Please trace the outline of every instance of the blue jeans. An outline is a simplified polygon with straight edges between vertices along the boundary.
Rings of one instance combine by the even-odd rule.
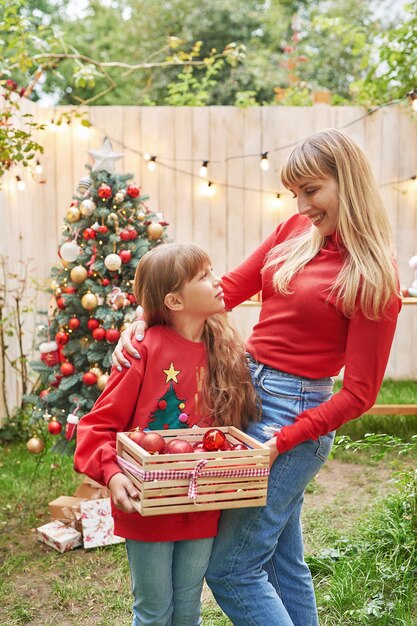
[[[199,626],[201,622],[200,616],[202,587],[212,548],[213,538],[178,541],[172,542],[149,542],[126,540],[126,546],[131,574],[132,592],[134,596],[133,613],[133,626]]]
[[[223,511],[206,578],[217,601],[235,626],[318,626],[318,619],[312,578],[305,561],[300,517],[305,487],[317,473],[331,451],[334,437],[333,431],[315,441],[309,440],[278,456],[272,467],[268,483],[267,506]],[[317,406],[331,397],[333,384],[332,378],[313,380],[289,375],[258,363],[250,358],[249,363],[255,388],[262,401],[262,420],[249,425],[247,433],[262,442],[271,438],[280,427],[291,424],[303,410]]]

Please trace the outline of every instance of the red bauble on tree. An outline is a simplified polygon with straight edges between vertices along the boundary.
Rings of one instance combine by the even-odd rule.
[[[102,225],[97,229],[100,234],[106,234],[108,231],[108,227],[106,225]]]
[[[137,185],[133,184],[130,184],[126,189],[126,194],[131,197],[134,198],[138,197],[140,193],[140,189]]]
[[[77,317],[73,317],[68,321],[68,325],[69,329],[73,330],[73,331],[78,329],[79,328],[81,323],[79,319]]]
[[[103,278],[101,282],[102,286],[106,287],[107,286],[110,284],[110,280],[106,278]]]
[[[126,264],[131,260],[132,256],[132,253],[128,250],[121,250],[120,252],[119,250],[119,255],[122,260],[123,265],[124,264]]]
[[[120,337],[120,333],[118,329],[114,328],[111,328],[106,331],[106,341],[110,343],[117,343]]]
[[[101,341],[105,339],[106,337],[106,331],[103,327],[99,326],[92,331],[92,337],[97,341]]]
[[[91,331],[100,326],[100,322],[96,319],[94,318],[90,318],[87,322],[87,326],[90,331]]]
[[[87,372],[83,375],[82,379],[83,383],[89,386],[95,385],[97,381],[97,376],[91,372]]]
[[[130,234],[130,230],[126,229],[126,230],[121,231],[119,236],[122,241],[127,241],[131,239]]]
[[[77,291],[77,289],[75,286],[71,285],[67,285],[67,286],[62,287],[62,292],[69,294],[78,292]]]
[[[62,330],[55,334],[55,340],[58,345],[64,345],[68,343],[69,338],[68,334],[64,331],[63,332]]]
[[[83,238],[86,240],[96,239],[96,234],[95,230],[89,227],[83,231]]]
[[[59,435],[62,429],[62,426],[58,420],[54,417],[52,417],[48,425],[48,432],[53,435]]]
[[[65,309],[65,301],[63,297],[58,297],[56,300],[56,301],[58,308],[62,310]]]
[[[50,389],[45,389],[40,392],[39,397],[42,399],[46,398],[49,393],[50,393]]]
[[[98,196],[102,199],[107,199],[111,197],[112,195],[112,188],[108,185],[104,183],[102,183],[98,189],[97,194],[98,192]]]
[[[74,374],[75,370],[75,369],[72,363],[68,362],[63,362],[60,368],[60,370],[62,375],[65,376],[70,376]]]

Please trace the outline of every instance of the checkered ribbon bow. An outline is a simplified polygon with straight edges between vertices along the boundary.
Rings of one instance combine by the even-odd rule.
[[[208,477],[227,477],[232,478],[265,476],[269,476],[269,468],[219,469],[203,470],[208,460],[206,459],[200,459],[191,471],[187,470],[160,470],[144,471],[139,469],[133,464],[117,455],[117,461],[120,467],[125,469],[130,473],[144,481],[149,481],[173,479],[189,479],[188,497],[194,500],[197,496],[197,480],[199,476]]]

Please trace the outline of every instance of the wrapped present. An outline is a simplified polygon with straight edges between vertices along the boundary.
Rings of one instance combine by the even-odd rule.
[[[74,496],[79,498],[91,500],[95,499],[99,499],[108,498],[110,494],[109,490],[89,477],[85,476],[82,484],[75,490]]]
[[[42,526],[37,528],[37,532],[38,540],[62,553],[66,552],[82,545],[82,536],[80,532],[58,520],[54,520]]]
[[[81,502],[81,517],[83,533],[83,544],[85,549],[120,543],[125,539],[114,535],[114,527],[113,518],[111,514],[110,498],[102,498],[100,499],[91,500]]]
[[[48,503],[49,512],[52,520],[58,520],[68,525],[70,525],[80,532],[82,532],[81,513],[80,505],[85,499],[85,498],[70,496],[61,496]]]

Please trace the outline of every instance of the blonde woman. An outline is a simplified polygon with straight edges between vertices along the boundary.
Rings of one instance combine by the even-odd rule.
[[[266,507],[223,512],[206,579],[216,599],[235,626],[317,626],[318,618],[311,575],[304,560],[300,517],[305,487],[318,471],[330,453],[336,428],[365,412],[374,403],[384,375],[400,308],[393,247],[389,223],[367,159],[360,147],[344,133],[330,129],[313,134],[294,149],[282,171],[282,182],[297,197],[298,213],[280,225],[250,257],[221,280],[227,309],[231,309],[257,292],[262,291],[262,306],[259,320],[246,345],[253,383],[262,403],[262,421],[250,423],[246,431],[270,447],[272,463]],[[143,322],[139,322],[122,337],[127,351],[129,335],[145,332]],[[333,378],[344,367],[343,387],[332,395]]]

